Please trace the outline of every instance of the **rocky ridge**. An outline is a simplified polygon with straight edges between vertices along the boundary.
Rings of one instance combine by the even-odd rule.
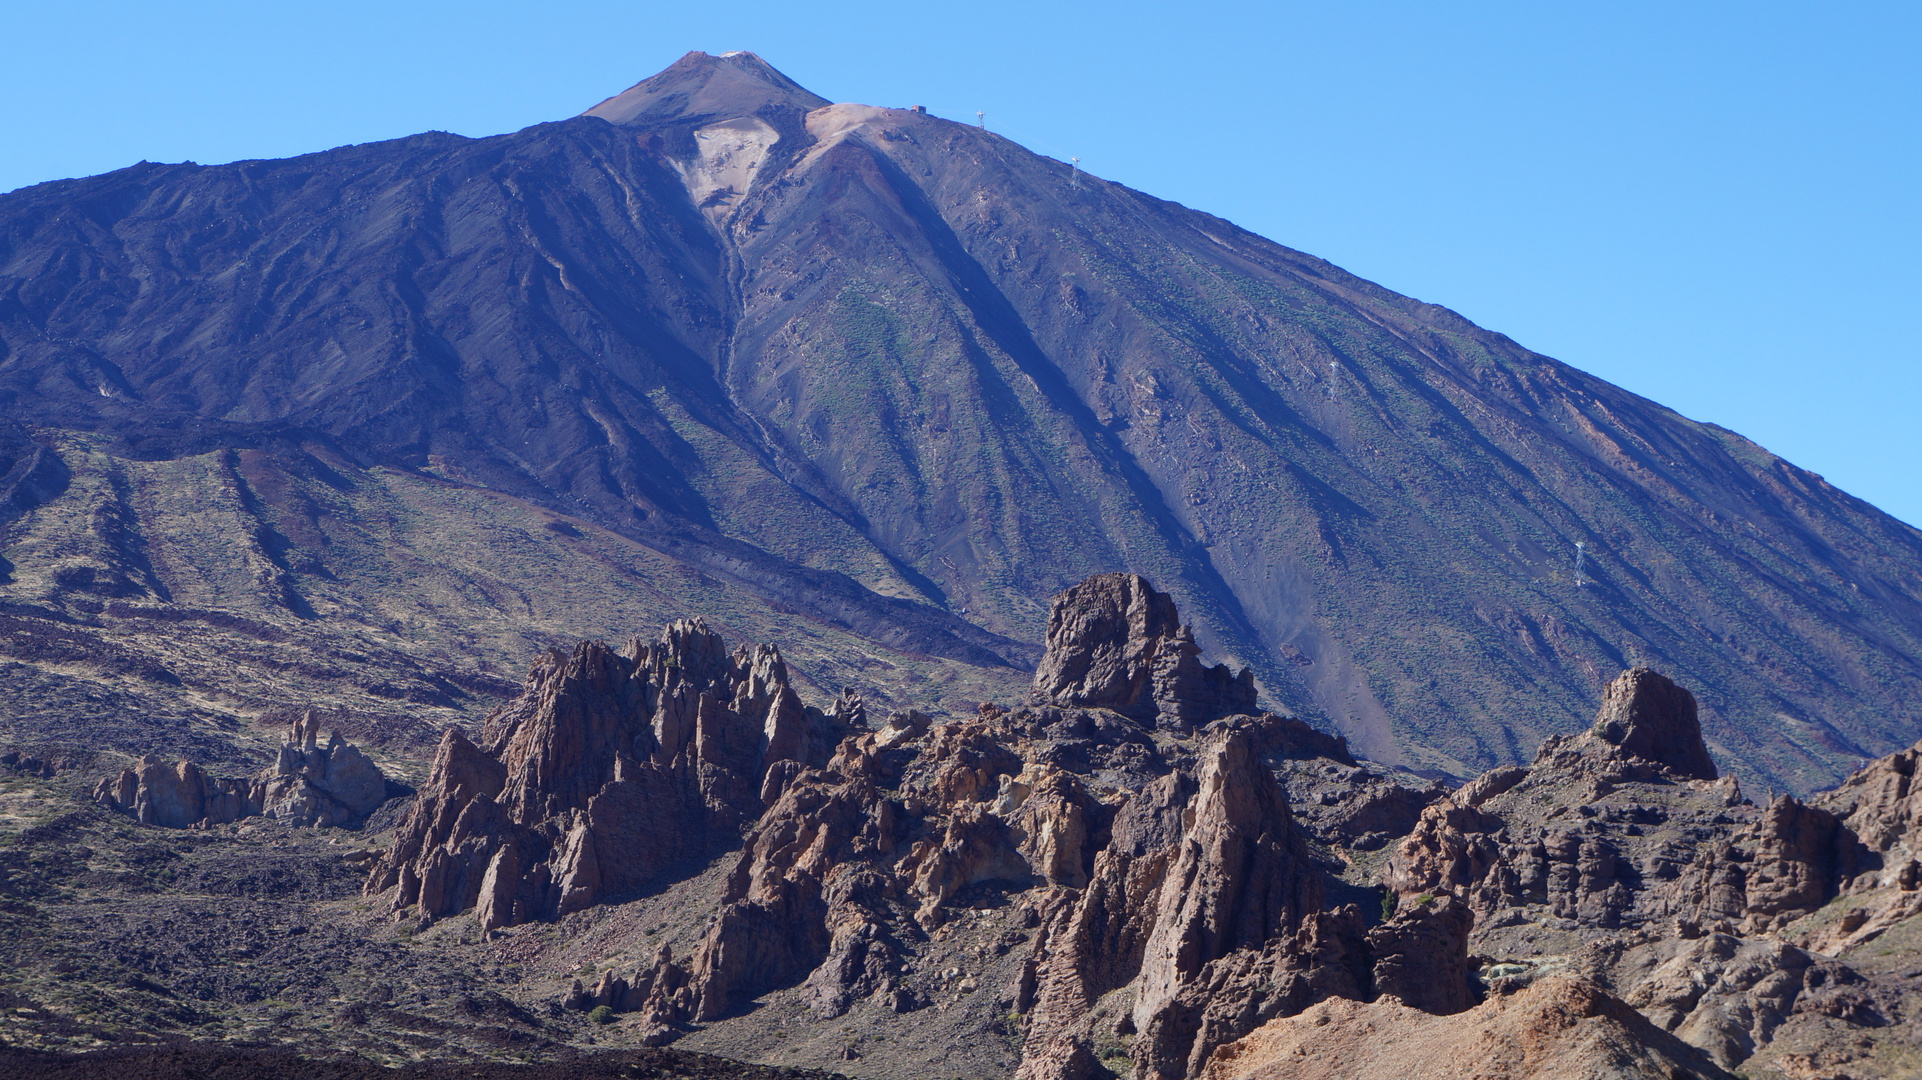
[[[1092,1077],[1099,1043],[1126,1031],[1141,1076],[1188,1077],[1222,1044],[1332,995],[1371,1001],[1382,992],[1438,1013],[1470,1006],[1466,907],[1450,898],[1380,920],[1354,903],[1330,904],[1337,865],[1296,820],[1276,763],[1315,762],[1386,787],[1333,739],[1288,716],[1255,713],[1247,675],[1204,666],[1169,597],[1134,574],[1095,577],[1054,598],[1049,648],[1028,703],[942,723],[908,711],[866,730],[858,700],[847,697],[810,726],[768,651],[722,654],[718,640],[680,623],[657,644],[617,652],[592,643],[539,662],[521,698],[488,721],[483,748],[450,731],[416,806],[366,888],[425,921],[470,909],[482,930],[558,917],[634,888],[695,851],[658,852],[662,833],[722,847],[733,829],[741,848],[718,881],[706,930],[682,955],[662,946],[646,965],[573,986],[567,1004],[635,1014],[642,1041],[655,1045],[731,1021],[760,996],[789,987],[822,1020],[870,1003],[904,1017],[936,1009],[926,968],[947,925],[978,904],[1012,909],[1022,945],[1002,994],[1023,1019],[1022,1076]],[[830,754],[828,730],[837,721],[850,729]],[[618,887],[609,883],[609,866],[636,867]],[[648,820],[648,833],[619,831],[622,820]],[[681,705],[667,686],[689,678]],[[721,810],[760,807],[758,819]]]
[[[1235,712],[1237,675],[1199,665],[1168,597],[1137,576],[1102,575],[1054,597],[1050,648],[1025,702],[946,720],[907,710],[878,719],[852,690],[821,711],[802,704],[777,650],[725,644],[697,620],[673,623],[655,640],[543,653],[519,696],[488,718],[477,740],[448,730],[430,776],[404,814],[383,813],[386,847],[355,852],[368,934],[405,933],[415,964],[442,953],[517,965],[515,1023],[543,1038],[688,1049],[875,1077],[937,1071],[1041,1080],[1266,1076],[1311,1053],[1357,1069],[1398,1060],[1501,1077],[1611,1068],[1626,1076],[1751,1075],[1816,1080],[1896,1075],[1922,1037],[1908,987],[1922,943],[1922,868],[1912,844],[1920,747],[1869,764],[1833,793],[1752,803],[1708,755],[1691,693],[1654,671],[1633,668],[1609,685],[1589,731],[1545,742],[1532,765],[1494,770],[1456,790],[1355,757],[1342,741],[1283,714]],[[318,728],[303,723],[282,760],[308,762]],[[248,821],[189,830],[213,843]],[[1391,1046],[1361,1052],[1370,1032],[1392,1031]]]
[[[1474,914],[1470,948],[1482,957],[1482,979],[1493,992],[1507,992],[1546,972],[1576,971],[1705,1053],[1720,1067],[1783,1070],[1794,1076],[1847,1076],[1849,1061],[1877,1076],[1877,1049],[1913,1043],[1911,993],[1904,980],[1852,967],[1848,955],[1917,912],[1918,865],[1904,839],[1911,814],[1902,769],[1914,766],[1915,750],[1871,762],[1840,788],[1806,803],[1785,794],[1758,806],[1743,797],[1733,777],[1720,777],[1702,745],[1691,695],[1653,671],[1628,671],[1609,686],[1595,728],[1577,736],[1546,741],[1532,766],[1493,771],[1429,807],[1385,865],[1380,879],[1405,904],[1426,897],[1457,896]]]
[[[1202,665],[1170,598],[1136,575],[1100,575],[1056,596],[1029,702],[944,722],[904,711],[871,728],[856,698],[835,704],[847,735],[829,752],[827,727],[815,726],[812,758],[757,759],[730,782],[762,812],[710,827],[712,843],[736,829],[739,853],[720,857],[703,930],[681,951],[660,944],[645,962],[574,984],[565,1003],[627,1015],[642,1043],[699,1042],[749,1021],[773,994],[821,1023],[865,1008],[913,1029],[971,994],[994,994],[1020,1022],[1015,1073],[1026,1080],[1080,1080],[1118,1071],[1146,1080],[1232,1074],[1272,1029],[1327,1001],[1344,1024],[1411,1010],[1432,1019],[1408,1026],[1441,1040],[1486,1014],[1516,1032],[1567,1015],[1567,1033],[1535,1032],[1549,1059],[1575,1061],[1612,1040],[1638,1044],[1641,1064],[1708,1076],[1786,1052],[1829,1024],[1876,1032],[1908,1023],[1901,988],[1814,948],[1808,921],[1846,895],[1868,903],[1826,932],[1874,935],[1915,914],[1907,843],[1914,755],[1885,758],[1817,806],[1784,795],[1755,807],[1709,757],[1692,694],[1656,672],[1633,668],[1608,686],[1590,731],[1545,741],[1533,765],[1495,770],[1453,792],[1354,758],[1343,743],[1288,717],[1252,712],[1244,675]],[[624,690],[604,679],[569,713],[538,677],[515,707],[488,724],[569,746]],[[941,943],[984,911],[1005,911],[999,985],[960,972]],[[505,754],[497,736],[485,790],[553,791],[536,746]],[[428,792],[460,784],[460,754],[450,749]],[[597,797],[585,790],[544,804],[554,813]],[[628,849],[597,836],[601,859],[629,859]],[[502,925],[478,898],[477,925]]]

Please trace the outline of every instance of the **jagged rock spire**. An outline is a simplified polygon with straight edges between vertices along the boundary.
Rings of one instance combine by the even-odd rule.
[[[1136,573],[1110,573],[1093,576],[1055,596],[1051,605],[1046,653],[1032,682],[1037,700],[1066,707],[1105,708],[1165,727],[1190,728],[1219,717],[1256,711],[1256,695],[1250,670],[1233,674],[1225,665],[1203,667],[1191,628],[1181,624],[1174,600]]]
[[[705,852],[708,843],[733,836],[783,790],[801,765],[825,754],[826,744],[790,685],[786,664],[771,646],[743,647],[729,654],[720,637],[698,619],[672,622],[654,643],[634,641],[621,651],[599,642],[581,642],[570,652],[552,651],[536,660],[522,694],[487,719],[479,747],[450,728],[429,781],[388,854],[371,870],[367,893],[388,893],[395,909],[416,905],[424,921],[476,907],[479,921],[488,928],[567,914],[640,887],[664,868]]]

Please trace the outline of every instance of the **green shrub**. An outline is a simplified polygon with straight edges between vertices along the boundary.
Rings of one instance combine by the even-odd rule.
[[[614,1022],[616,1014],[610,1006],[602,1005],[596,1007],[588,1013],[588,1020],[598,1024],[609,1024]]]

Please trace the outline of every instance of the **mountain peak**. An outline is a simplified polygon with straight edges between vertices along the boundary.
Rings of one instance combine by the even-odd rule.
[[[585,112],[619,125],[639,125],[711,117],[716,119],[755,114],[770,106],[791,108],[805,112],[831,103],[794,82],[753,52],[736,50],[717,55],[692,50],[666,69]]]

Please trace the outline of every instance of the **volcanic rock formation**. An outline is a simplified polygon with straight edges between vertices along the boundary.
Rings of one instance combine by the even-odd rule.
[[[103,779],[95,790],[95,801],[104,807],[134,815],[142,823],[174,828],[202,827],[262,815],[303,826],[341,826],[359,823],[390,797],[390,783],[376,764],[335,731],[324,745],[319,742],[320,722],[310,715],[291,724],[274,764],[250,779],[213,778],[191,760],[168,765],[150,755],[115,777]]]
[[[826,755],[826,718],[802,708],[777,649],[761,645],[728,653],[721,638],[698,620],[672,623],[653,644],[634,640],[619,652],[602,643],[583,642],[570,653],[551,652],[536,661],[520,696],[487,719],[479,746],[453,727],[444,734],[431,774],[390,849],[372,870],[366,892],[386,895],[396,910],[416,905],[423,922],[476,908],[476,919],[487,929],[560,916],[635,891],[672,866],[704,855],[712,844],[733,839],[765,806],[778,800],[801,766]]]
[[[1173,729],[1189,728],[1221,716],[1254,713],[1257,699],[1250,669],[1232,675],[1227,665],[1202,666],[1192,629],[1180,622],[1173,599],[1136,574],[1112,573],[1092,577],[1070,589],[1051,606],[1047,636],[1047,650],[1034,678],[1035,700],[1065,707],[1102,708]]]
[[[1409,908],[1377,927],[1354,904],[1329,908],[1330,864],[1310,847],[1275,771],[1280,761],[1363,774],[1343,744],[1290,717],[1255,713],[1248,676],[1202,667],[1169,599],[1134,575],[1099,576],[1053,598],[1051,649],[1035,682],[1039,703],[943,721],[901,712],[875,730],[852,730],[831,755],[747,756],[703,772],[764,806],[722,882],[703,936],[683,957],[661,949],[647,965],[570,989],[568,1004],[636,1012],[647,1042],[664,1043],[697,1026],[727,1023],[759,995],[793,986],[816,1017],[839,1017],[864,1000],[907,1014],[927,1006],[932,944],[967,910],[961,899],[991,895],[1017,906],[1034,937],[1007,993],[1024,1020],[1024,1077],[1090,1077],[1101,1025],[1126,1025],[1141,1076],[1188,1077],[1218,1045],[1333,994],[1371,1000],[1380,988],[1419,1008],[1455,1012],[1473,1003],[1466,954],[1467,906],[1451,897]],[[434,776],[390,857],[368,882],[431,915],[475,904],[483,927],[557,915],[595,901],[611,861],[659,870],[666,860],[603,827],[628,817],[664,824],[667,831],[714,838],[745,819],[716,820],[722,805],[641,777],[659,766],[645,737],[630,761],[583,772],[539,763],[583,756],[555,748],[599,741],[582,730],[648,731],[641,723],[589,722],[586,717],[659,714],[647,689],[630,689],[612,652],[584,644],[560,677],[539,668],[520,701],[490,722],[487,751],[450,733]],[[589,696],[559,689],[567,681],[593,683],[592,707],[560,705]],[[635,787],[617,815],[597,814],[622,784]],[[1125,1014],[1099,1006],[1115,990],[1127,991]],[[529,865],[506,917],[512,868]],[[859,716],[859,700],[844,694],[836,712]],[[514,811],[537,806],[542,824]]]
[[[1364,759],[1294,717],[1232,709],[1244,679],[1201,666],[1168,599],[1133,575],[1101,575],[1052,599],[1053,637],[1027,704],[936,717],[908,709],[874,717],[862,693],[843,689],[826,713],[803,706],[785,662],[768,646],[732,649],[699,622],[674,622],[657,640],[542,654],[520,695],[488,717],[476,741],[450,728],[429,778],[387,846],[350,854],[396,917],[452,926],[412,938],[419,949],[471,948],[523,962],[558,1025],[622,1016],[619,1039],[761,1054],[894,1076],[943,1069],[1032,1080],[1268,1075],[1304,1053],[1337,1052],[1344,1067],[1467,1069],[1515,1077],[1611,1064],[1629,1077],[1779,1075],[1803,1079],[1885,1075],[1922,1033],[1908,981],[1922,924],[1922,866],[1913,847],[1922,746],[1868,764],[1833,793],[1752,804],[1710,758],[1689,693],[1651,670],[1630,670],[1603,689],[1599,717],[1587,730],[1546,740],[1530,766],[1495,769],[1456,790]],[[150,816],[200,820],[242,795],[158,766],[132,775],[130,798]],[[331,775],[310,722],[292,736],[281,767],[318,781]],[[1156,658],[1172,658],[1193,677],[1157,680]],[[797,1041],[870,1030],[796,1055]],[[1373,1026],[1380,1047],[1353,1049]]]
[[[1910,813],[1906,774],[1917,758],[1909,751],[1873,762],[1842,787],[1809,803],[1781,795],[1760,808],[1743,798],[1733,777],[1716,779],[1688,693],[1653,672],[1636,669],[1611,682],[1592,731],[1545,742],[1533,766],[1493,771],[1427,808],[1383,868],[1382,879],[1404,905],[1431,897],[1459,896],[1475,915],[1469,950],[1483,957],[1482,980],[1501,993],[1569,965],[1730,1070],[1772,1052],[1767,1069],[1820,1047],[1861,1044],[1860,1033],[1886,1027],[1907,1015],[1901,985],[1837,958],[1922,910],[1906,834]]]
[[[1719,776],[1701,735],[1694,695],[1655,671],[1635,667],[1608,684],[1592,734],[1622,749],[1625,754],[1660,764],[1678,776],[1711,781]]]
[[[1452,1048],[1477,1035],[1517,1078],[1560,1068],[1650,1076],[1715,1076],[1754,1060],[1774,1063],[1869,1032],[1908,1022],[1899,983],[1815,950],[1815,935],[1877,934],[1916,914],[1919,870],[1909,854],[1914,754],[1884,758],[1820,806],[1781,796],[1757,808],[1709,760],[1688,692],[1651,670],[1629,670],[1608,686],[1592,730],[1547,741],[1532,767],[1495,770],[1451,794],[1402,784],[1291,718],[1246,714],[1169,727],[1216,705],[1153,695],[1153,644],[1177,639],[1173,611],[1140,579],[1107,574],[1054,599],[1052,649],[1036,680],[1036,704],[940,722],[907,713],[845,741],[823,767],[799,769],[749,833],[696,947],[572,992],[570,1002],[636,1011],[651,1043],[737,1022],[751,1003],[791,986],[817,1017],[838,1017],[865,999],[912,1018],[930,1003],[937,942],[983,887],[1033,931],[1005,993],[1020,1019],[1022,1080],[1084,1080],[1120,1069],[1142,1080],[1260,1074],[1297,1045],[1335,1049],[1371,1030],[1442,1077],[1482,1059]],[[1296,808],[1318,816],[1325,852],[1366,852],[1384,829],[1402,833],[1379,874],[1387,894],[1379,919],[1311,843]],[[1816,917],[1857,894],[1867,906],[1829,924]],[[1358,806],[1325,815],[1346,793]]]

